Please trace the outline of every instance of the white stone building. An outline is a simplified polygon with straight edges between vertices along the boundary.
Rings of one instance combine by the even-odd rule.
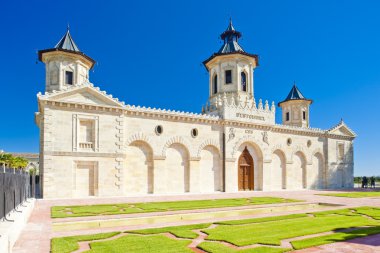
[[[309,127],[309,107],[312,101],[304,97],[295,85],[286,99],[278,104],[282,110],[282,124],[275,124],[276,104],[254,98],[254,71],[258,63],[257,55],[246,53],[237,42],[241,35],[230,23],[227,30],[220,35],[224,43],[221,49],[203,62],[209,73],[209,100],[202,110],[202,114],[190,113],[128,105],[94,86],[89,80],[89,71],[96,62],[79,50],[68,31],[54,48],[39,51],[39,59],[46,64],[46,86],[44,94],[38,93],[38,111],[35,118],[40,130],[40,171],[44,198],[63,198],[97,196],[124,196],[140,194],[208,193],[217,191],[232,192],[252,190],[262,191],[337,188],[353,188],[353,141],[356,135],[342,121],[328,131]]]

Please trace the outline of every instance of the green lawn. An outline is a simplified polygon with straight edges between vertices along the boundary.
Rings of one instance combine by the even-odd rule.
[[[51,241],[51,252],[54,253],[69,253],[79,249],[78,241],[88,241],[104,239],[112,237],[118,234],[120,234],[120,232],[113,232],[111,233],[106,233],[89,235],[75,236],[66,237],[54,238]]]
[[[144,213],[149,212],[170,211],[183,210],[202,209],[211,208],[230,207],[254,205],[275,204],[281,203],[300,202],[299,200],[270,197],[256,197],[254,198],[219,199],[213,200],[178,201],[166,202],[133,203],[117,204],[87,205],[77,206],[55,206],[51,208],[51,218],[57,218],[76,217],[89,216],[121,214]]]
[[[380,197],[380,191],[375,191],[371,192],[353,192],[335,193],[319,194],[317,195],[329,196],[340,197],[353,198],[357,198],[374,197]]]
[[[133,235],[127,235],[111,241],[99,242],[94,242],[90,243],[91,249],[86,253],[116,253],[125,252],[148,253],[189,253],[194,252],[187,247],[191,242],[190,240],[174,240],[167,237],[163,235],[151,235],[147,236]]]
[[[206,224],[200,224],[190,225],[171,227],[157,228],[140,230],[128,231],[125,232],[140,234],[153,234],[168,233],[166,232],[171,233],[180,238],[184,238],[193,239],[197,237],[198,235],[194,232],[191,230],[199,229],[203,229],[208,227],[212,224],[210,223]]]
[[[282,253],[290,250],[291,249],[278,248],[264,247],[266,246],[248,249],[238,250],[230,248],[222,244],[214,242],[204,242],[200,244],[199,243],[198,248],[202,249],[207,252],[215,253],[219,252],[220,253]]]
[[[293,248],[298,249],[306,248],[380,233],[380,208],[368,207],[342,209],[330,211],[315,212],[310,214],[297,214],[262,218],[217,222],[215,228],[209,228],[211,223],[128,231],[120,238],[106,241],[90,242],[91,250],[87,252],[131,252],[191,252],[187,246],[197,235],[194,230],[200,230],[208,234],[205,241],[197,246],[210,253],[236,253],[282,253],[293,249],[279,247],[282,240],[307,235],[312,235],[324,232],[337,231],[332,234],[300,240],[291,241]],[[78,249],[78,241],[91,241],[103,238],[110,238],[118,233],[108,233],[95,235],[57,238],[52,239],[52,253],[66,253]],[[258,247],[240,250],[231,248],[217,241],[224,241],[239,246],[245,246],[255,244],[263,244]],[[170,233],[178,237],[178,240],[167,237],[162,233]],[[352,228],[354,229],[346,232],[336,230]]]

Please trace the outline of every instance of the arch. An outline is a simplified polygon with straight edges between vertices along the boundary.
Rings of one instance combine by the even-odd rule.
[[[183,144],[179,143],[173,143],[167,147],[165,155],[166,157],[165,162],[165,166],[167,178],[166,186],[167,188],[167,193],[180,193],[189,192],[190,186],[189,153],[187,148]]]
[[[293,161],[294,155],[298,152],[302,153],[303,157],[304,157],[307,164],[309,163],[310,159],[310,157],[308,157],[304,154],[307,153],[304,147],[302,146],[296,146],[292,149],[291,160],[292,161]]]
[[[136,140],[129,144],[126,149],[126,154],[127,156],[125,170],[125,192],[128,194],[140,194],[153,193],[154,189],[154,185],[153,156],[153,151],[151,147],[146,141]]]
[[[212,139],[208,139],[204,141],[199,145],[196,155],[198,155],[195,157],[200,158],[201,152],[206,146],[212,146],[217,150],[219,155],[221,156],[221,153],[219,147],[220,145],[218,140]]]
[[[265,155],[266,157],[268,153],[268,148],[265,146],[264,145],[262,141],[253,136],[245,135],[247,136],[244,136],[237,141],[236,141],[231,153],[231,157],[236,159],[237,157],[238,151],[242,144],[246,143],[250,143],[254,146],[258,153],[261,159],[264,159]]]
[[[141,132],[137,132],[139,133],[136,133],[132,135],[127,139],[125,144],[127,145],[125,146],[129,146],[132,143],[136,141],[141,141],[147,143],[149,146],[150,144],[148,143],[152,143],[151,142],[150,138],[143,133]]]
[[[193,155],[193,153],[191,149],[190,150],[191,144],[187,139],[186,139],[180,136],[174,136],[170,138],[169,138],[164,145],[162,151],[162,156],[165,157],[166,157],[166,154],[167,150],[171,145],[176,143],[181,144],[185,147],[190,157],[194,156]]]
[[[247,75],[245,71],[241,71],[240,81],[241,89],[243,92],[247,92],[248,90],[248,88]]]
[[[218,75],[216,74],[215,73],[212,79],[212,94],[216,94],[218,91]]]
[[[254,190],[254,161],[246,145],[238,160],[238,189],[239,191],[244,190]]]
[[[321,189],[325,188],[326,182],[326,177],[327,177],[325,169],[324,160],[323,155],[319,152],[313,152],[312,159],[312,172],[314,177],[310,178],[311,186],[313,188]]]
[[[235,166],[236,170],[234,170],[235,175],[232,175],[232,177],[236,177],[236,183],[238,183],[238,175],[237,176],[239,165],[239,160],[237,159],[243,152],[246,147],[253,159],[254,167],[254,190],[263,190],[263,168],[264,154],[262,151],[263,145],[258,142],[254,137],[246,136],[237,141],[232,154],[235,161]],[[238,184],[236,186],[236,190],[238,190]]]
[[[285,152],[279,149],[276,149],[272,154],[272,163],[271,178],[270,183],[271,181],[271,190],[277,190],[286,189],[286,161],[286,157]]]
[[[287,181],[289,186],[291,185],[291,188],[296,189],[303,189],[307,187],[307,181],[306,168],[307,164],[306,161],[306,157],[303,152],[299,151],[297,151],[293,156],[293,164],[291,172],[288,173],[289,177],[288,175]]]
[[[200,167],[199,165],[200,171],[200,188],[201,192],[210,192],[221,191],[222,187],[222,169],[219,150],[213,145],[207,145],[200,151]]]

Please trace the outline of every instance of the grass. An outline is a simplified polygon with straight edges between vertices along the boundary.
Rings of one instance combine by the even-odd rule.
[[[91,250],[85,252],[90,253],[118,253],[122,252],[137,253],[189,253],[194,252],[187,247],[191,242],[190,240],[174,240],[167,237],[163,235],[151,235],[147,236],[135,235],[127,235],[117,239],[109,241],[99,242],[94,242],[90,243]]]
[[[129,231],[125,231],[129,233],[144,234],[154,234],[167,233],[171,233],[178,237],[183,238],[195,239],[195,238],[199,235],[191,230],[199,229],[203,229],[208,227],[212,224],[210,223],[206,223],[208,224],[198,224],[192,225],[178,226],[172,227],[156,228],[140,230]]]
[[[353,198],[357,198],[374,197],[380,197],[380,191],[375,191],[371,192],[353,192],[337,193],[319,194],[317,195],[329,196],[340,197]]]
[[[104,239],[112,237],[118,234],[120,234],[120,232],[113,232],[111,233],[105,233],[89,235],[75,236],[66,237],[54,238],[51,241],[51,252],[54,253],[69,253],[79,249],[78,241],[88,241]]]
[[[348,228],[352,227],[371,226],[379,225],[379,223],[368,219],[366,217],[358,216],[330,215],[323,216],[309,217],[267,222],[232,226],[230,225],[221,225],[216,228],[201,230],[208,234],[208,240],[226,241],[238,246],[244,246],[258,243],[263,244],[280,246],[281,240],[285,239],[331,231],[338,229]]]
[[[308,248],[313,246],[317,246],[331,243],[344,241],[360,237],[363,237],[371,235],[380,233],[380,226],[375,226],[377,227],[373,227],[362,229],[360,229],[348,232],[342,232],[336,233],[329,235],[312,238],[301,240],[291,242],[294,248],[297,249],[301,249]]]
[[[240,220],[225,221],[217,222],[214,224],[227,225],[240,225],[252,223],[260,223],[272,221],[277,221],[289,219],[294,219],[299,218],[306,217],[309,215],[305,214],[293,214],[291,215],[277,216],[261,218],[246,219]]]
[[[56,218],[79,217],[88,216],[107,215],[122,214],[143,213],[150,212],[171,211],[201,209],[227,207],[246,206],[253,205],[276,204],[281,203],[300,202],[299,200],[270,197],[256,197],[254,198],[243,198],[227,199],[205,200],[183,201],[161,202],[137,203],[111,204],[92,205],[72,206],[55,206],[51,208],[51,217]]]
[[[220,252],[227,253],[277,253],[282,253],[290,250],[291,249],[278,248],[264,247],[266,246],[240,250],[230,248],[222,244],[214,242],[202,242],[202,243],[198,245],[198,248],[202,249],[207,252],[212,253],[222,253]]]
[[[315,212],[311,215],[305,214],[297,214],[271,217],[219,222],[217,227],[209,229],[210,223],[129,231],[126,235],[116,239],[96,242],[91,242],[91,253],[110,252],[158,252],[191,252],[188,246],[191,241],[186,239],[197,239],[197,235],[193,230],[200,229],[208,234],[207,241],[201,243],[198,247],[210,253],[219,252],[230,253],[280,253],[292,250],[288,248],[270,247],[271,245],[280,246],[281,240],[307,235],[312,235],[324,232],[336,231],[335,233],[291,242],[294,249],[300,249],[367,236],[380,233],[380,208],[368,207],[358,207],[360,208],[341,209],[329,211]],[[107,233],[94,235],[65,237],[52,239],[52,252],[71,252],[77,250],[79,241],[89,241],[109,238],[119,233]],[[239,246],[245,246],[257,243],[268,245],[249,249],[238,250],[226,246],[217,241],[224,241]],[[171,233],[183,239],[177,240],[166,237],[163,233]],[[338,229],[356,228],[344,233]]]

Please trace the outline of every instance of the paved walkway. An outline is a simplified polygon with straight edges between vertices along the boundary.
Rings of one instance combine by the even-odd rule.
[[[60,200],[37,200],[36,204],[30,219],[26,227],[23,231],[13,250],[14,253],[46,253],[50,251],[50,239],[54,237],[84,234],[90,234],[102,232],[115,231],[153,227],[159,227],[177,225],[200,223],[200,220],[185,222],[166,223],[153,225],[100,228],[76,231],[55,232],[51,229],[53,221],[50,217],[50,210],[51,206],[60,205],[83,205],[94,204],[146,202],[175,201],[183,200],[216,199],[252,197],[266,196],[299,199],[314,203],[318,202],[343,205],[329,208],[334,209],[347,207],[370,206],[376,206],[380,207],[380,198],[359,198],[355,199],[314,195],[320,193],[326,193],[326,191],[280,191],[278,192],[251,192],[204,194],[187,194],[172,196],[154,196],[150,195],[146,196],[105,198],[74,199]],[[305,253],[310,252],[340,252],[344,253],[369,252],[380,252],[380,235],[376,235],[364,238],[360,238],[345,242],[326,245],[307,249],[299,252]],[[274,216],[294,213],[296,212],[281,212],[256,215],[253,217],[259,217]],[[103,216],[104,219],[115,218],[120,216]],[[95,217],[87,217],[85,218],[79,218],[80,220],[93,219]],[[213,222],[222,219],[208,219],[208,222]],[[235,218],[228,217],[224,220],[230,220]],[[76,218],[69,218],[73,220],[79,220]],[[202,212],[208,212],[205,208]],[[244,216],[244,218],[250,218],[250,216]],[[298,213],[307,211],[303,210]],[[95,218],[99,219],[99,216]]]

